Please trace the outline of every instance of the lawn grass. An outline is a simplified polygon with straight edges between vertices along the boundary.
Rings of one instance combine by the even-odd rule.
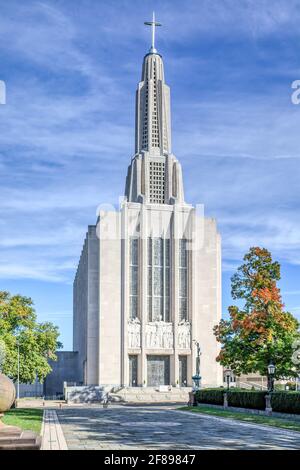
[[[16,426],[24,430],[30,430],[40,434],[42,422],[43,414],[43,409],[32,409],[30,408],[26,409],[18,408],[16,409],[12,409],[6,412],[3,418],[2,417],[2,422],[7,425]]]
[[[269,416],[256,415],[247,413],[230,411],[226,410],[219,409],[215,409],[208,406],[204,406],[190,407],[185,406],[185,407],[178,408],[179,410],[197,413],[215,416],[224,418],[228,418],[236,420],[256,424],[261,424],[300,432],[300,422],[289,420],[291,419],[283,419],[275,417]]]

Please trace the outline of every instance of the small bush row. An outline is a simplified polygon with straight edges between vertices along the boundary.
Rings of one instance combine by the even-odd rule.
[[[202,389],[197,391],[196,394],[196,398],[197,402],[202,403],[208,404],[223,405],[224,399],[224,389],[219,388],[221,389]]]
[[[300,414],[300,392],[276,392],[272,394],[271,404],[273,411],[276,411],[285,413]]]
[[[266,391],[231,390],[227,392],[228,406],[260,410],[265,410],[265,401]],[[271,400],[271,404],[273,411],[285,413],[300,414],[300,392],[290,392],[273,392]],[[198,403],[218,405],[223,405],[225,389],[221,388],[217,389],[201,389],[196,392],[196,399]]]
[[[265,399],[266,391],[235,391],[231,390],[227,393],[228,401],[228,405],[234,407],[246,408],[250,409],[265,410]]]

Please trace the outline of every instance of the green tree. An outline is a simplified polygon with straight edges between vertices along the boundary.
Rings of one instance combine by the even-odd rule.
[[[37,377],[41,383],[47,375],[51,372],[51,368],[48,363],[48,359],[56,360],[55,351],[62,346],[58,339],[59,333],[58,328],[49,322],[42,323],[38,323],[36,314],[33,305],[33,301],[29,298],[18,295],[11,296],[8,292],[0,291],[0,340],[5,346],[5,358],[1,368],[3,373],[16,381],[18,373],[18,344],[20,353],[20,382],[27,383],[33,383]]]
[[[2,373],[2,368],[4,364],[5,360],[6,353],[6,349],[4,341],[1,338],[0,340],[0,373]]]
[[[297,320],[291,313],[284,311],[279,288],[277,286],[277,282],[280,278],[280,266],[278,262],[272,260],[271,254],[268,250],[254,246],[244,257],[244,264],[238,268],[237,272],[232,278],[232,297],[236,300],[244,301],[244,307],[229,306],[229,320],[222,319],[214,329],[214,333],[217,339],[221,344],[221,350],[217,360],[223,365],[230,368],[237,374],[259,373],[266,376],[269,362],[273,362],[276,367],[275,379],[297,377],[297,371],[292,359],[294,341],[299,338],[299,324]]]

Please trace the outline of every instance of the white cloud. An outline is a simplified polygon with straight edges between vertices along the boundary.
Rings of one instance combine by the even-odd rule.
[[[94,223],[96,206],[102,202],[117,203],[123,187],[134,144],[134,87],[139,78],[141,57],[136,54],[146,50],[149,33],[142,24],[149,12],[148,4],[134,8],[131,2],[125,2],[116,22],[116,5],[89,1],[88,9],[79,1],[74,15],[66,2],[22,2],[12,2],[0,6],[0,49],[11,57],[7,105],[0,108],[0,160],[1,182],[0,205],[0,245],[1,251],[0,278],[42,279],[49,281],[71,282],[78,259],[87,224]],[[204,202],[208,213],[217,217],[223,240],[223,270],[233,271],[250,245],[260,244],[274,251],[275,256],[291,264],[300,264],[300,224],[298,218],[299,182],[299,108],[291,105],[289,75],[296,73],[295,63],[282,67],[279,61],[267,61],[263,45],[257,47],[257,63],[243,69],[238,61],[232,67],[231,56],[222,65],[223,76],[217,76],[215,71],[221,61],[216,54],[205,53],[204,39],[211,48],[211,41],[224,37],[238,44],[241,37],[255,42],[263,37],[287,33],[299,36],[299,14],[294,0],[287,5],[284,1],[260,2],[259,8],[251,1],[226,0],[221,2],[164,2],[159,8],[159,16],[164,25],[159,34],[160,48],[169,50],[165,60],[170,73],[166,79],[173,89],[173,129],[174,151],[183,164],[187,199],[193,203]],[[265,83],[263,89],[250,89],[248,72],[255,76],[260,73],[280,77],[280,84]],[[237,59],[247,65],[241,51]],[[11,5],[19,5],[11,16]],[[210,72],[210,78],[205,81],[202,76]],[[199,52],[192,49],[199,46]]]
[[[44,267],[37,265],[31,267],[29,262],[24,265],[19,261],[16,265],[11,262],[8,264],[0,265],[0,278],[5,279],[28,279],[44,281],[53,282],[66,282],[67,280],[66,276],[59,275],[57,272],[59,266],[54,267],[53,272],[48,265]]]

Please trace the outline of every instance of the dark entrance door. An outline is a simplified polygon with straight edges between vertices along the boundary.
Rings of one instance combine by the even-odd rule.
[[[129,355],[129,386],[133,387],[137,387],[138,366],[137,361],[138,363],[138,359],[137,355]]]
[[[180,386],[186,386],[187,384],[187,356],[179,356],[179,382]]]
[[[152,356],[147,356],[147,385],[151,387],[155,387],[161,385],[170,385],[170,356]]]

